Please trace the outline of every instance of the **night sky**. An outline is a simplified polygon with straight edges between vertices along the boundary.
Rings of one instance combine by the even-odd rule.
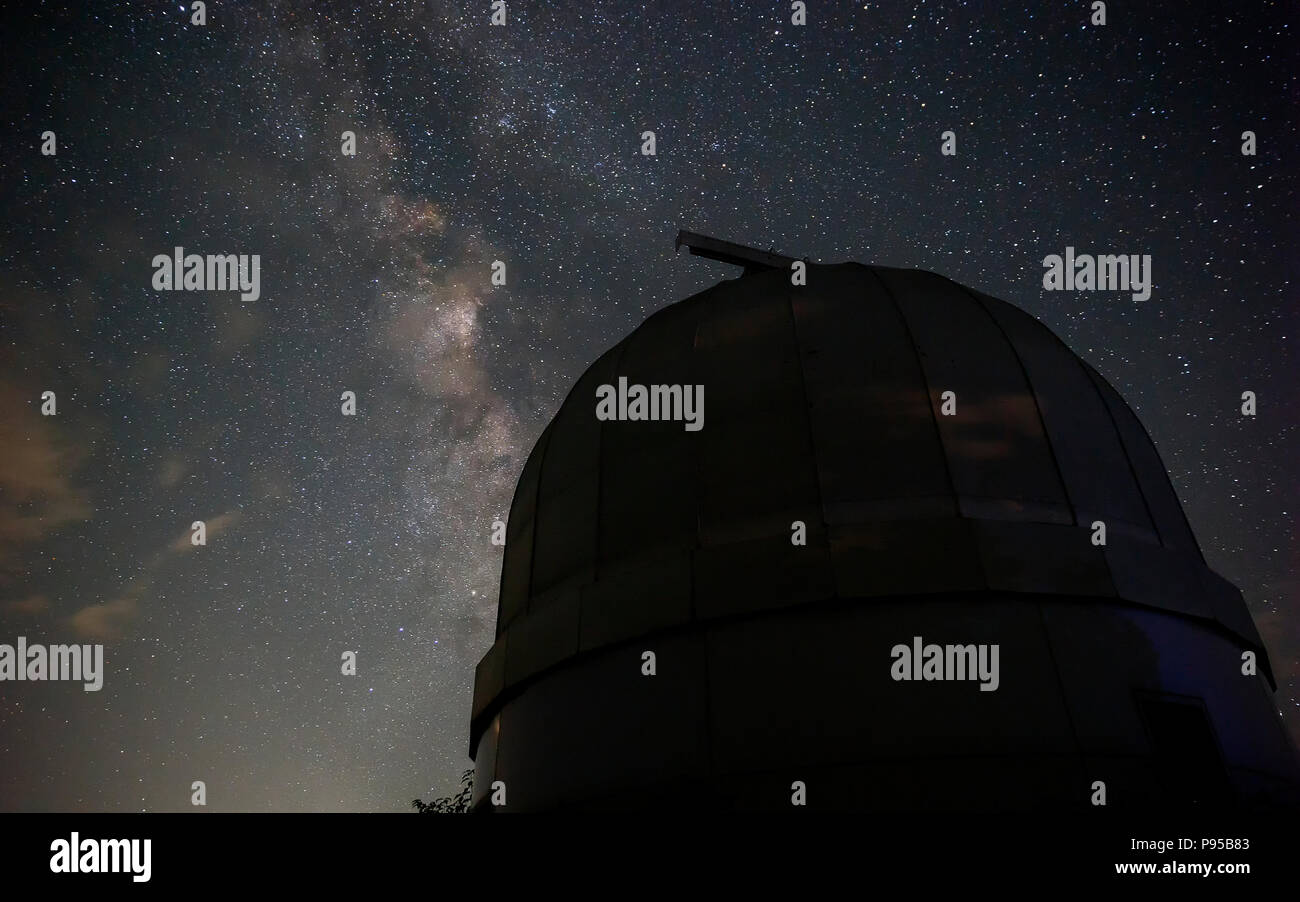
[[[209,810],[394,810],[454,790],[467,759],[472,669],[492,641],[501,551],[489,542],[528,451],[582,370],[651,313],[739,271],[672,251],[679,227],[811,260],[928,268],[1037,315],[1116,386],[1150,431],[1211,567],[1241,588],[1273,658],[1281,712],[1300,735],[1300,481],[1296,136],[1299,11],[1294,3],[1112,2],[1105,27],[1090,26],[1090,2],[808,2],[808,25],[792,27],[789,2],[508,2],[506,26],[492,27],[488,0],[337,5],[307,2],[209,3],[204,27],[179,3],[80,4],[10,20],[5,29],[0,261],[0,642],[104,643],[106,676],[98,693],[69,682],[0,683],[0,808],[7,810],[190,810],[191,781],[206,781]],[[246,304],[235,292],[153,291],[151,258],[179,246],[195,254],[260,254],[261,297]],[[1153,294],[1043,291],[1043,257],[1077,251],[1152,255]],[[189,544],[191,521],[207,522],[207,546]],[[1259,416],[1241,416],[1241,392],[1257,393]],[[941,132],[956,132],[958,155],[941,156]],[[507,285],[490,284],[491,261],[507,263]],[[345,650],[357,651],[358,676],[340,674]],[[340,395],[357,392],[357,416],[342,416]],[[40,414],[43,391],[57,393],[57,416]],[[1257,156],[1240,153],[1244,130],[1257,132]],[[342,131],[357,133],[356,157],[341,154]],[[40,154],[44,131],[56,132],[57,156]],[[656,132],[657,155],[640,154],[644,130]]]

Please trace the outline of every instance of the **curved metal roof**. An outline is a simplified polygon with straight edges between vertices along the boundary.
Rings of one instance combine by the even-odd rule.
[[[511,506],[502,575],[496,643],[479,666],[474,705],[476,725],[501,694],[574,654],[694,620],[831,598],[993,590],[1057,593],[1162,608],[1206,621],[1264,654],[1239,591],[1207,568],[1156,449],[1135,414],[1112,387],[1041,322],[1017,308],[930,272],[845,264],[808,266],[807,287],[794,287],[783,269],[762,270],[729,280],[655,313],[581,376],[526,462]],[[692,433],[679,422],[601,422],[595,417],[596,387],[623,378],[636,385],[704,385],[704,428]],[[791,545],[795,520],[807,524],[807,546]],[[1092,522],[1106,523],[1107,545],[1092,545]],[[955,415],[941,413],[944,392],[955,393]]]

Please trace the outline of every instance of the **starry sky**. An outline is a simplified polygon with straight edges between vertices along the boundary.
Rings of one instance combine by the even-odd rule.
[[[1300,738],[1300,575],[1297,227],[1298,10],[1293,2],[1111,2],[1106,27],[1089,25],[1089,2],[808,2],[808,25],[791,26],[789,2],[508,2],[506,26],[492,27],[488,0],[341,3],[209,2],[204,27],[178,2],[25,6],[7,13],[0,198],[0,642],[104,643],[106,674],[100,693],[57,682],[0,685],[0,810],[190,810],[191,781],[206,781],[209,811],[387,811],[451,792],[466,767],[472,669],[492,640],[501,551],[489,541],[532,444],[584,368],[657,309],[737,274],[734,268],[672,252],[679,227],[803,258],[925,268],[1014,303],[1040,318],[1117,387],[1151,432],[1211,567],[1241,587],[1273,657],[1281,713]],[[151,259],[180,245],[190,252],[260,254],[261,298],[246,304],[234,293],[153,291]],[[1043,258],[1065,250],[1152,255],[1153,295],[1043,291]],[[1257,392],[1259,416],[1240,416],[1244,390]],[[207,546],[189,544],[191,521],[206,521]],[[1240,154],[1242,131],[1257,132],[1257,156]],[[956,132],[957,156],[940,155],[942,131]],[[490,284],[491,261],[507,263],[507,285]],[[357,416],[341,416],[340,395],[357,392]],[[341,675],[343,651],[357,651],[357,676]],[[57,133],[57,156],[39,153],[44,130]],[[656,131],[657,155],[641,155],[642,131]],[[342,131],[357,134],[356,157],[340,153]],[[57,416],[40,415],[45,390],[57,393]]]

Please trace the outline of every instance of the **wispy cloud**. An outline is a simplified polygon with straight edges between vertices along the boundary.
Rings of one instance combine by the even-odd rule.
[[[121,638],[139,614],[153,587],[159,570],[168,560],[196,549],[191,540],[193,533],[187,530],[154,555],[146,565],[144,573],[131,581],[120,595],[107,602],[84,606],[66,619],[78,636],[85,639],[108,640]],[[234,510],[205,519],[206,540],[211,540],[230,531],[242,518],[241,511]]]
[[[109,602],[84,607],[68,618],[68,622],[78,637],[89,640],[108,641],[120,638],[125,634],[126,629],[139,613],[140,600],[147,591],[148,585],[141,581],[129,587],[127,593]]]
[[[219,536],[238,523],[242,516],[239,511],[229,511],[204,520],[205,541],[210,541]],[[169,550],[174,553],[186,553],[201,547],[193,544],[193,531],[187,530],[169,545]],[[153,566],[155,567],[162,562],[156,559]]]
[[[85,456],[85,450],[65,434],[57,416],[45,416],[40,413],[40,392],[23,389],[11,381],[0,381],[0,448],[4,448],[5,464],[0,469],[0,585],[10,585],[26,573],[21,558],[28,548],[67,524],[89,519],[94,513],[88,492],[74,483],[74,477]]]
[[[45,595],[35,594],[21,599],[5,602],[0,606],[9,613],[32,616],[42,613],[49,609],[50,604],[48,599]]]

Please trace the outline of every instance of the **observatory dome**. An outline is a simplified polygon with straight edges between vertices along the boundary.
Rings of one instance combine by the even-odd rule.
[[[722,808],[788,808],[791,778],[836,781],[841,807],[903,809],[948,795],[942,805],[1017,808],[1085,803],[1092,778],[1110,777],[1124,799],[1154,798],[1141,784],[1155,767],[1172,794],[1213,756],[1217,799],[1268,796],[1293,775],[1294,759],[1271,702],[1268,658],[1238,589],[1208,569],[1151,437],[1115,389],[1038,320],[1009,304],[932,273],[848,263],[808,266],[806,286],[792,286],[786,269],[753,270],[658,311],[595,362],[577,382],[526,461],[510,508],[495,642],[477,669],[471,732],[480,807],[494,779],[510,786],[510,808],[647,807],[667,787],[684,787]],[[900,682],[890,677],[891,650],[914,639],[1001,646],[1001,686],[984,694],[972,685]],[[702,386],[702,417],[697,430],[679,419],[601,419],[595,414],[602,385],[623,397],[626,386]],[[1259,676],[1239,676],[1246,651],[1255,653]]]

